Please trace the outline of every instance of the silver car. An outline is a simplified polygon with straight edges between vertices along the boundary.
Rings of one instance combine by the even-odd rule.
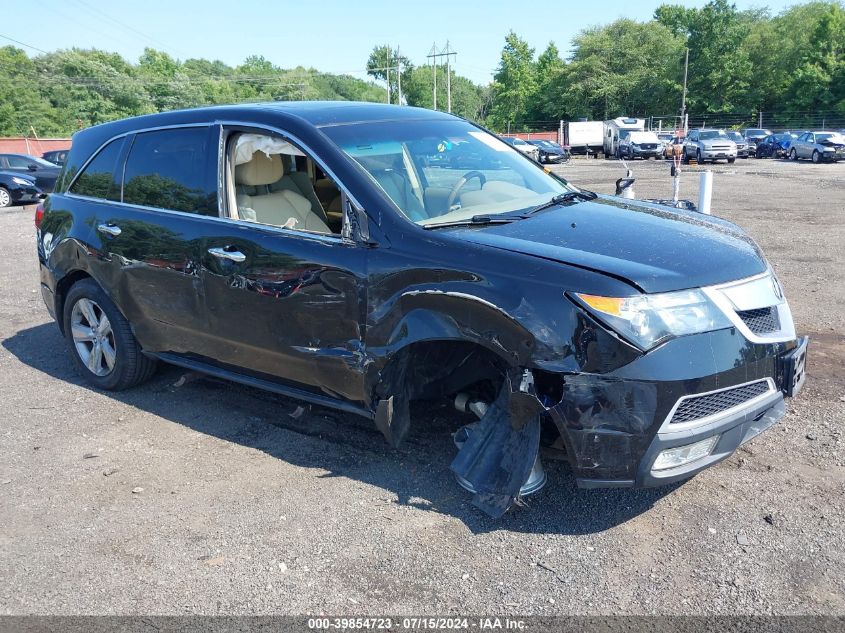
[[[700,164],[707,160],[714,162],[720,159],[725,159],[729,163],[734,163],[737,156],[737,148],[736,143],[726,136],[725,131],[720,129],[709,129],[703,128],[689,131],[683,145],[683,158],[688,161],[694,158]]]
[[[810,158],[815,164],[823,161],[832,162],[845,159],[845,137],[836,132],[821,131],[806,132],[792,141],[788,156],[793,160],[801,158]]]

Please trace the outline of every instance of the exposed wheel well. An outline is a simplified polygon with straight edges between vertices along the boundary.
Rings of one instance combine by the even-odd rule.
[[[64,335],[64,321],[63,314],[65,297],[72,286],[79,281],[83,279],[90,278],[89,274],[81,270],[76,270],[68,273],[59,280],[56,286],[55,297],[55,314],[60,330]]]

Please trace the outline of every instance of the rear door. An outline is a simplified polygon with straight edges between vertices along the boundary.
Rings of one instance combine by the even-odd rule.
[[[121,140],[115,188],[90,191],[99,176],[93,172],[87,186],[85,178],[90,165],[71,187],[71,195],[100,195],[100,200],[92,201],[89,207],[94,228],[92,272],[131,323],[142,346],[149,351],[198,352],[204,347],[206,324],[199,261],[205,226],[217,220],[218,208],[216,173],[218,136],[211,126],[191,126],[151,131],[130,135]]]

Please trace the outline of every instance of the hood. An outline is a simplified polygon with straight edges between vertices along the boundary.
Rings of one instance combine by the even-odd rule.
[[[17,178],[21,178],[30,181],[34,186],[36,179],[35,174],[31,175],[28,173],[24,173],[13,171],[4,170],[0,170],[0,176],[8,178],[16,177]]]
[[[654,133],[648,132],[632,132],[630,135],[630,142],[637,144],[649,143],[656,144],[660,143],[659,139]]]
[[[705,147],[716,146],[735,145],[734,141],[727,138],[711,138],[707,139],[703,139],[700,141]]]
[[[767,268],[764,256],[752,239],[732,223],[695,212],[684,211],[647,203],[601,195],[597,200],[576,203],[542,212],[532,217],[506,224],[495,224],[477,228],[462,228],[453,230],[460,239],[482,245],[541,258],[595,271],[621,279],[647,293],[662,292],[712,285],[740,279],[764,272]]]

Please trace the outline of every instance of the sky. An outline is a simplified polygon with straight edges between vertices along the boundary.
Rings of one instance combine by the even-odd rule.
[[[427,0],[413,3],[381,0],[293,0],[149,0],[118,3],[113,0],[40,0],[35,4],[17,2],[6,4],[0,32],[0,45],[14,44],[8,37],[31,46],[23,48],[31,55],[70,47],[98,48],[118,53],[135,63],[145,47],[154,47],[182,60],[193,57],[221,60],[234,67],[250,55],[261,55],[282,69],[302,66],[364,78],[366,61],[374,45],[391,44],[416,65],[424,64],[433,44],[442,49],[448,41],[457,55],[453,59],[456,72],[484,85],[491,80],[509,29],[516,32],[540,53],[552,40],[567,57],[573,36],[586,27],[608,23],[621,17],[644,21],[651,17],[655,8],[665,2],[648,0],[595,0],[591,2],[514,0]],[[786,0],[751,1],[733,0],[739,8],[768,7],[773,15],[798,2]],[[674,1],[677,5],[702,6],[706,0]],[[19,28],[37,19],[37,28]]]

